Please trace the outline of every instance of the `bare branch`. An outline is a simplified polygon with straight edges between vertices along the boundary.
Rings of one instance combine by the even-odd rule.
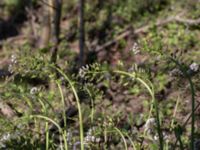
[[[200,24],[200,18],[196,19],[184,19],[178,16],[176,16],[175,18],[175,22],[176,20],[177,22],[187,24],[193,26],[191,25],[196,25]]]

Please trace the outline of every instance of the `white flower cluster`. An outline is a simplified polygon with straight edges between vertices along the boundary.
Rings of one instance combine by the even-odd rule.
[[[197,72],[199,69],[199,65],[197,63],[193,62],[189,67],[191,71],[192,70],[193,72]]]
[[[13,65],[17,63],[17,59],[16,55],[12,54],[14,55],[11,55],[11,62],[8,67],[8,71],[12,73],[13,73]]]
[[[11,61],[14,65],[15,64],[17,63],[17,59],[16,55],[12,54],[14,55],[11,55]]]
[[[7,133],[3,135],[0,139],[0,148],[4,148],[5,150],[6,146],[4,143],[10,139],[11,137],[10,133]]]
[[[2,141],[6,141],[10,139],[11,136],[10,133],[5,133],[7,134],[4,134],[0,140]]]
[[[6,149],[5,141],[6,142],[10,140],[15,139],[16,139],[20,137],[21,133],[20,131],[17,131],[11,134],[9,133],[5,133],[1,138],[0,136],[0,149]]]
[[[137,43],[134,43],[132,48],[131,49],[131,50],[135,55],[139,53],[140,53],[140,49]]]
[[[149,118],[146,122],[144,126],[144,129],[150,137],[152,137],[153,140],[158,141],[159,139],[158,133],[156,131],[156,119],[154,118]],[[165,133],[163,130],[162,135],[163,133],[163,138],[165,141],[169,141],[169,137],[166,131]]]
[[[86,72],[89,68],[89,65],[85,65],[87,66],[83,66],[83,67],[79,69],[79,76],[82,78],[84,78],[86,74]]]
[[[88,142],[98,143],[102,140],[99,138],[94,136],[93,134],[96,129],[96,127],[91,127],[93,128],[90,128],[86,134],[85,140],[86,144]]]
[[[170,139],[166,132],[163,132],[163,140],[166,140],[164,141],[169,142],[169,138]],[[158,142],[159,138],[158,134],[155,134],[153,138],[156,142],[157,140]]]
[[[38,91],[39,91],[37,87],[34,87],[30,89],[30,94],[32,95],[36,95],[34,94],[38,93]]]

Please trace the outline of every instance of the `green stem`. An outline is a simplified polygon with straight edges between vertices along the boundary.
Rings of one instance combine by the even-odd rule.
[[[126,140],[122,132],[116,127],[113,128],[119,133],[119,134],[122,138],[124,143],[125,149],[126,150],[128,150]]]
[[[48,121],[55,125],[58,129],[60,134],[62,135],[63,139],[65,139],[66,138],[63,132],[61,127],[60,127],[58,123],[55,122],[55,121],[48,117],[41,115],[31,115],[30,117],[34,118],[38,118],[43,119],[46,121]]]
[[[48,122],[45,122],[45,133],[46,141],[45,139],[46,145],[46,150],[50,149],[49,148],[49,131],[48,127],[49,129]],[[42,109],[45,114],[46,116],[47,114],[47,112],[46,107],[43,101],[39,98],[38,99],[38,100],[42,107]]]
[[[56,81],[57,85],[58,86],[61,97],[61,101],[63,106],[63,111],[62,115],[64,120],[64,128],[63,133],[64,131],[64,136],[67,137],[67,130],[66,132],[67,126],[67,120],[65,112],[65,104],[63,92],[61,86],[58,81]],[[64,144],[65,150],[68,150],[68,147],[66,138],[62,139],[64,140]]]
[[[155,100],[154,91],[153,85],[151,85],[152,89],[150,87],[145,81],[140,78],[135,75],[137,74],[132,74],[127,72],[116,70],[113,72],[117,73],[131,77],[137,80],[146,87],[146,88],[150,94],[152,98],[152,101],[153,105],[151,105],[150,111],[148,119],[149,119],[152,114],[153,106],[154,105],[156,112],[156,117],[157,123],[156,121],[157,127],[157,131],[159,136],[160,150],[163,150],[163,137],[161,128],[160,123],[159,112],[157,100]],[[144,134],[145,136],[145,133]]]
[[[76,101],[78,109],[79,121],[80,138],[81,146],[81,150],[84,150],[84,141],[83,130],[83,126],[82,113],[81,109],[80,102],[78,95],[74,86],[72,82],[64,72],[58,68],[56,68],[53,66],[62,76],[63,74],[63,76],[68,82],[74,94]]]

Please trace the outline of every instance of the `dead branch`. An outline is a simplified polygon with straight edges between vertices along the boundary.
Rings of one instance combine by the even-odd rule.
[[[182,23],[193,26],[196,25],[200,24],[200,18],[196,19],[184,19],[179,16],[176,16],[175,19],[175,21],[179,22],[177,23]]]
[[[131,34],[135,34],[135,35],[147,32],[148,30],[154,26],[158,27],[161,26],[165,25],[171,22],[174,22],[186,24],[191,26],[200,24],[200,18],[196,19],[185,19],[181,18],[181,14],[184,14],[182,13],[179,14],[175,16],[169,17],[166,19],[155,21],[157,22],[153,25],[147,25],[134,30],[135,31],[131,31],[130,28],[125,31],[112,40],[107,42],[101,46],[98,47],[94,50],[97,52],[98,52],[116,43],[122,39],[123,39],[131,35]]]

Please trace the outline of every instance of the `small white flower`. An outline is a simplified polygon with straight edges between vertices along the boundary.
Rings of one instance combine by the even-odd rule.
[[[63,84],[65,82],[65,78],[63,77],[60,78],[60,79]]]
[[[193,63],[189,66],[190,70],[195,71],[193,72],[197,72],[199,69],[199,65],[198,64],[194,62],[195,63]]]
[[[87,66],[83,66],[83,67],[79,69],[79,76],[82,78],[84,78],[86,74],[86,73],[89,69],[89,65],[85,65]]]
[[[32,89],[31,87],[30,94],[32,95],[36,94],[38,92],[38,88],[37,87],[33,87]]]
[[[96,142],[99,143],[101,140],[101,138],[96,138]]]
[[[168,134],[166,133],[168,132],[163,132],[163,138],[164,140],[168,140],[170,138]]]
[[[89,65],[85,65],[87,66],[83,66],[82,69],[84,70],[88,70],[89,69]]]
[[[90,141],[90,136],[86,136],[85,139],[86,142],[90,142],[91,140]]]
[[[14,55],[11,55],[11,59],[16,59],[16,55],[12,54]]]
[[[91,142],[95,142],[96,141],[96,137],[95,136],[91,136]]]
[[[82,78],[84,78],[86,74],[84,70],[82,68],[80,69],[79,70],[79,76]]]
[[[17,63],[17,59],[16,55],[11,55],[11,61],[14,65],[15,64]]]
[[[96,137],[95,136],[91,136],[91,134],[89,137],[89,135],[85,137],[85,141],[88,142],[96,142]]]
[[[91,136],[92,134],[92,129],[89,129],[88,133],[87,131],[87,136]]]
[[[139,53],[140,53],[140,49],[137,43],[134,43],[132,49],[131,50],[135,55]]]
[[[98,127],[94,126],[92,127],[88,130],[86,134],[87,136],[85,138],[85,142],[89,142],[98,143],[102,140],[98,137],[97,137],[94,135],[93,134],[97,128]]]
[[[158,141],[159,138],[158,135],[154,135],[154,140],[157,141]]]
[[[7,133],[6,135],[5,133],[1,139],[1,141],[5,141],[9,140],[11,136],[10,133]]]
[[[92,135],[92,134],[96,129],[96,127],[94,126],[92,127],[87,131],[87,135]]]

